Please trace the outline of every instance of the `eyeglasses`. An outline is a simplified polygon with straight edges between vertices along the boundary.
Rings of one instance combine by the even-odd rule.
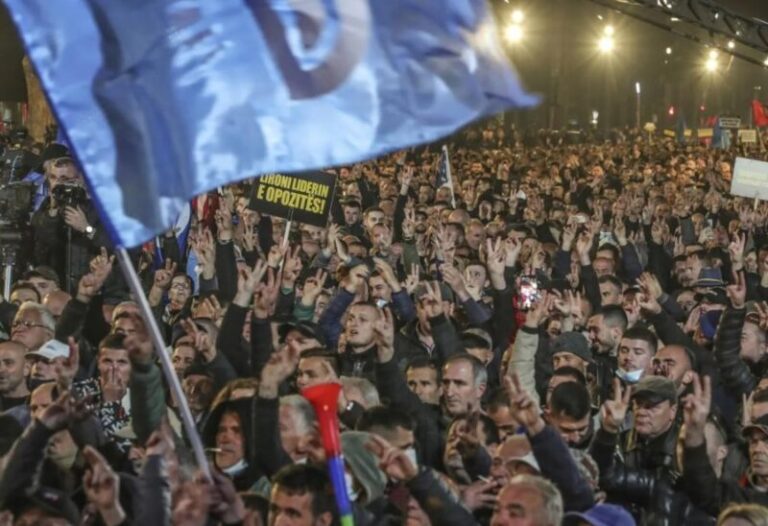
[[[12,323],[12,328],[18,328],[23,326],[24,328],[29,329],[36,327],[47,328],[47,326],[42,324],[29,321],[25,320],[17,320]]]

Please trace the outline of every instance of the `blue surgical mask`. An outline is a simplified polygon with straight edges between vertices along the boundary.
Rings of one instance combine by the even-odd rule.
[[[628,384],[634,384],[638,382],[641,378],[643,374],[644,370],[640,369],[632,371],[626,371],[622,369],[617,369],[615,374],[619,378]]]

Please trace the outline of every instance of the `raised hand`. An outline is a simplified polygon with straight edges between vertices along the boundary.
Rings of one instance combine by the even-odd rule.
[[[413,263],[411,266],[411,270],[406,277],[404,284],[403,284],[406,290],[409,295],[413,294],[420,281],[420,269],[419,264]]]
[[[82,420],[89,414],[89,397],[78,400],[77,401],[69,391],[63,393],[50,405],[42,412],[38,418],[41,424],[49,430],[55,432],[66,428],[70,422]]]
[[[464,487],[461,492],[461,501],[467,508],[473,511],[480,509],[492,509],[496,503],[499,484],[495,479],[485,480],[480,479],[474,482],[468,486]]]
[[[615,434],[619,432],[624,422],[630,403],[631,391],[631,387],[628,386],[624,392],[621,391],[621,384],[618,378],[614,378],[613,383],[613,397],[605,400],[601,408],[601,420],[603,429],[608,432]]]
[[[120,479],[103,456],[94,448],[87,445],[83,450],[83,456],[88,465],[83,480],[83,486],[87,499],[96,506],[105,523],[110,524],[120,524],[125,520],[126,516],[120,504]]]
[[[296,280],[301,272],[303,266],[300,255],[301,247],[302,246],[298,245],[291,250],[289,249],[286,254],[282,271],[282,286],[286,288],[292,288],[294,285]]]
[[[79,348],[77,343],[73,337],[69,337],[68,340],[69,353],[68,357],[61,360],[54,361],[54,369],[56,376],[57,386],[60,392],[65,392],[69,390],[76,375],[79,369]]]
[[[519,257],[522,250],[522,242],[517,239],[513,237],[509,237],[504,239],[505,267],[515,267]]]
[[[83,210],[79,207],[66,206],[64,210],[64,220],[67,225],[74,230],[81,233],[85,232],[89,224],[86,216]]]
[[[539,300],[526,314],[525,326],[534,329],[540,325],[548,315],[549,311],[554,303],[554,297],[544,290]]]
[[[370,440],[366,444],[366,448],[379,459],[379,467],[388,477],[391,480],[399,482],[407,482],[418,476],[418,468],[413,463],[403,450],[394,447],[383,438],[375,434],[371,434]]]
[[[318,269],[315,275],[307,278],[304,283],[301,299],[301,304],[305,306],[313,306],[315,303],[319,295],[321,294],[328,275],[323,269]]]
[[[167,290],[170,286],[172,279],[176,272],[177,268],[177,264],[170,259],[166,259],[164,267],[155,271],[153,286],[163,291]]]
[[[238,288],[237,293],[233,301],[236,305],[247,308],[250,304],[254,293],[266,273],[268,268],[267,263],[263,260],[258,260],[252,269],[245,267],[239,269],[238,276]]]
[[[354,267],[350,270],[343,286],[350,294],[357,294],[360,289],[363,285],[368,276],[369,272],[367,265],[361,264]]]
[[[216,246],[214,241],[212,232],[208,228],[204,228],[202,224],[193,244],[193,249],[196,255],[198,263],[201,266],[204,279],[213,279],[215,272]]]
[[[102,394],[102,398],[104,402],[116,402],[122,400],[127,391],[127,386],[124,379],[117,372],[115,368],[109,368],[106,373],[100,377],[101,390]]]
[[[263,368],[261,374],[261,381],[259,387],[259,396],[266,398],[277,398],[278,390],[279,385],[293,374],[297,368],[300,356],[300,349],[292,345],[283,345],[280,349],[276,350],[270,357],[268,361]]]
[[[259,319],[266,319],[270,317],[274,311],[279,291],[279,286],[275,274],[275,269],[269,267],[266,273],[267,278],[266,282],[259,283],[255,289],[253,309],[254,315]]]
[[[622,217],[616,216],[613,221],[613,232],[620,246],[624,246],[628,244],[627,234],[627,230],[626,225]]]
[[[390,361],[394,354],[395,327],[394,316],[388,308],[383,308],[379,317],[375,322],[374,327],[375,337],[377,344],[378,359],[380,363],[386,363]]]
[[[217,230],[217,237],[219,242],[223,243],[231,241],[233,234],[232,211],[228,206],[221,206],[216,212],[214,217]]]
[[[700,378],[698,374],[694,373],[692,382],[693,392],[687,395],[683,400],[684,421],[686,428],[686,445],[690,447],[695,447],[704,443],[704,428],[710,412],[712,398],[711,379],[707,376]]]
[[[193,320],[188,318],[182,320],[180,322],[187,335],[191,337],[195,350],[203,359],[204,363],[210,363],[215,359],[217,352],[215,344],[211,339],[207,332],[197,327]]]
[[[563,251],[570,252],[572,248],[576,237],[577,231],[577,225],[574,221],[570,221],[564,228],[562,233],[561,246]]]
[[[587,265],[591,264],[590,252],[592,248],[594,238],[594,234],[587,232],[582,232],[579,236],[576,245],[576,250],[582,265]]]
[[[733,283],[726,286],[726,293],[734,309],[741,309],[745,307],[746,299],[746,280],[744,271],[733,271]]]
[[[545,425],[538,405],[528,392],[522,387],[517,373],[513,372],[511,375],[503,377],[504,387],[508,395],[510,402],[510,412],[516,421],[525,426],[530,436],[534,436],[544,429]]]
[[[90,272],[84,275],[80,280],[78,284],[77,299],[84,303],[88,303],[92,298],[98,294],[112,270],[115,258],[114,256],[109,256],[105,247],[101,247],[99,255],[94,258],[90,263]]]
[[[420,300],[427,316],[433,318],[445,314],[442,295],[439,284],[436,282],[424,282],[425,294],[421,296]]]
[[[125,337],[123,344],[128,353],[132,363],[147,364],[151,363],[154,357],[154,346],[143,318],[139,315],[130,313],[129,317],[133,320],[135,328],[135,332]]]
[[[462,302],[470,297],[462,273],[455,267],[453,265],[443,264],[440,268],[444,281],[446,282],[457,295]]]
[[[398,292],[403,288],[397,278],[393,269],[388,262],[381,258],[375,257],[373,259],[375,268],[376,268],[384,280],[390,287],[393,293]]]
[[[212,470],[212,482],[210,496],[210,514],[219,519],[222,524],[242,524],[245,517],[246,511],[245,506],[231,479],[220,472],[216,470]]]
[[[415,209],[411,207],[404,210],[405,215],[404,220],[401,226],[402,234],[405,241],[410,240],[414,237],[416,230],[416,218]]]
[[[747,239],[746,234],[737,234],[734,235],[732,240],[728,247],[730,257],[732,264],[733,271],[741,271],[744,267],[744,256]]]

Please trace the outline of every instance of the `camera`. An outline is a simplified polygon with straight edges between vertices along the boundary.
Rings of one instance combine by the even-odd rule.
[[[32,183],[13,183],[0,186],[0,225],[21,227],[27,223],[31,211],[35,188]]]
[[[52,191],[52,196],[55,201],[61,205],[65,206],[76,207],[87,202],[88,199],[86,191],[84,187],[78,185],[68,184],[57,184]]]

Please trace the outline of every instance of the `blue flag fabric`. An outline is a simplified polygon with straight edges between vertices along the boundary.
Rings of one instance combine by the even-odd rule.
[[[711,143],[711,147],[715,149],[730,149],[730,131],[721,127],[719,117],[715,119],[715,123],[713,129]]]
[[[676,141],[680,144],[685,144],[686,142],[685,134],[686,128],[686,121],[682,112],[682,110],[678,116],[676,127]]]
[[[57,0],[55,10],[47,0],[6,0],[60,123],[76,153],[114,242],[127,247],[135,246],[170,226],[190,197],[240,179],[268,172],[305,170],[358,161],[410,145],[432,141],[483,115],[535,104],[537,99],[524,91],[499,46],[496,29],[484,0],[302,0]]]

